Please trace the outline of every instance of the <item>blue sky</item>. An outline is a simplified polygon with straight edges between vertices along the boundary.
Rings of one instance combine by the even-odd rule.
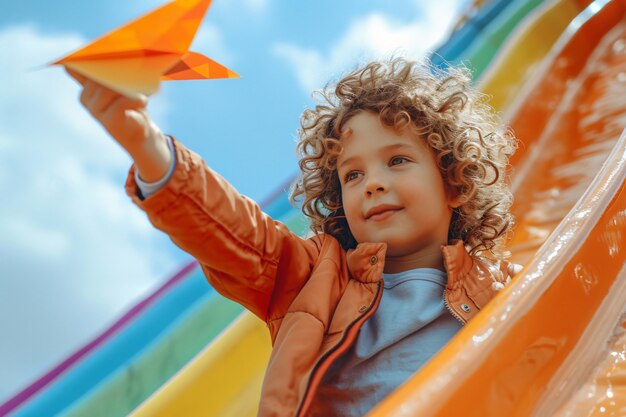
[[[165,2],[161,0],[114,0],[38,2],[27,0],[4,5],[0,17],[0,47],[6,62],[0,69],[0,216],[0,364],[0,402],[25,385],[100,332],[129,307],[191,260],[150,224],[143,213],[126,197],[123,186],[131,160],[78,104],[79,88],[58,67],[33,70]],[[191,47],[241,74],[241,79],[163,83],[161,91],[150,99],[149,111],[160,126],[200,155],[242,193],[260,201],[296,172],[295,144],[299,117],[304,109],[312,106],[311,91],[372,57],[386,57],[393,53],[417,57],[434,48],[448,35],[450,25],[467,0],[330,1],[214,0]]]

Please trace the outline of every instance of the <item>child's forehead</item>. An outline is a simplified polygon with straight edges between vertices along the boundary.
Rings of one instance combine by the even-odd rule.
[[[378,142],[381,146],[385,146],[393,142],[405,143],[410,144],[425,145],[424,139],[415,130],[410,127],[399,128],[385,125],[381,120],[378,114],[370,112],[363,111],[356,114],[343,123],[339,137],[343,147],[360,147],[359,142],[366,140],[374,142]]]
[[[341,149],[337,157],[338,168],[345,167],[351,163],[365,159],[372,160],[382,158],[388,158],[393,155],[402,155],[420,159],[425,158],[435,159],[434,150],[422,139],[416,136],[379,136],[375,134],[371,134],[366,138],[352,134],[341,140],[342,144]]]

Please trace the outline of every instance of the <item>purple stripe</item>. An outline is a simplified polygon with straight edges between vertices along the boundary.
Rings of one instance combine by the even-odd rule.
[[[279,197],[285,193],[285,190],[288,190],[292,183],[298,178],[298,174],[294,174],[291,176],[265,198],[259,202],[259,206],[263,209],[270,204]]]
[[[134,306],[109,328],[93,340],[85,345],[44,375],[0,406],[0,417],[4,416],[10,412],[45,387],[66,370],[91,351],[95,349],[134,318],[141,313],[154,301],[164,293],[180,281],[197,266],[197,262],[193,260],[167,281],[153,293]]]

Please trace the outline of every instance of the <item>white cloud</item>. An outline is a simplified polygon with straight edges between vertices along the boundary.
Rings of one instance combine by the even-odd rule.
[[[226,66],[232,65],[234,59],[231,53],[228,52],[224,45],[222,34],[216,26],[208,23],[203,23],[200,27],[191,45],[190,49],[207,56],[212,59]]]
[[[336,77],[341,73],[351,69],[356,63],[378,58],[401,55],[418,59],[442,42],[448,33],[449,28],[461,7],[459,0],[439,0],[435,2],[416,1],[415,20],[408,22],[402,22],[377,11],[352,22],[347,31],[339,40],[332,42],[334,46],[326,53],[313,49],[308,49],[289,43],[281,43],[274,45],[273,52],[284,59],[291,65],[302,88],[308,92],[323,86],[330,77]]]
[[[0,97],[0,255],[0,334],[4,335],[0,348],[0,402],[97,334],[136,300],[181,266],[175,258],[171,242],[161,233],[153,229],[145,216],[126,196],[123,185],[131,160],[78,103],[78,86],[59,68],[32,69],[61,56],[84,43],[76,34],[45,36],[32,26],[5,27],[0,33],[0,49],[6,57],[11,57],[11,64],[0,66],[0,79],[3,85]],[[166,118],[167,106],[162,96],[151,101],[151,110],[161,119]]]
[[[243,0],[243,3],[246,8],[252,12],[256,13],[260,13],[263,12],[267,9],[269,2],[269,0]]]

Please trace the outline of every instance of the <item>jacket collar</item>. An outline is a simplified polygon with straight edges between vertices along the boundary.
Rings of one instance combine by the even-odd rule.
[[[443,255],[444,263],[447,273],[447,286],[450,288],[454,288],[456,284],[469,274],[474,265],[474,261],[467,251],[462,240],[452,240],[450,245],[442,245],[441,248]]]
[[[384,268],[387,243],[367,243],[365,242],[360,244],[354,249],[347,250],[347,260],[348,268],[353,278],[361,282],[368,283],[374,283],[380,281]],[[452,240],[450,244],[441,246],[444,262],[444,266],[447,272],[448,287],[452,287],[470,272],[473,266],[473,260],[467,251],[461,240]]]
[[[347,253],[347,260],[348,268],[353,278],[364,283],[372,283],[380,281],[384,268],[387,243],[361,243],[354,249],[350,249]]]

